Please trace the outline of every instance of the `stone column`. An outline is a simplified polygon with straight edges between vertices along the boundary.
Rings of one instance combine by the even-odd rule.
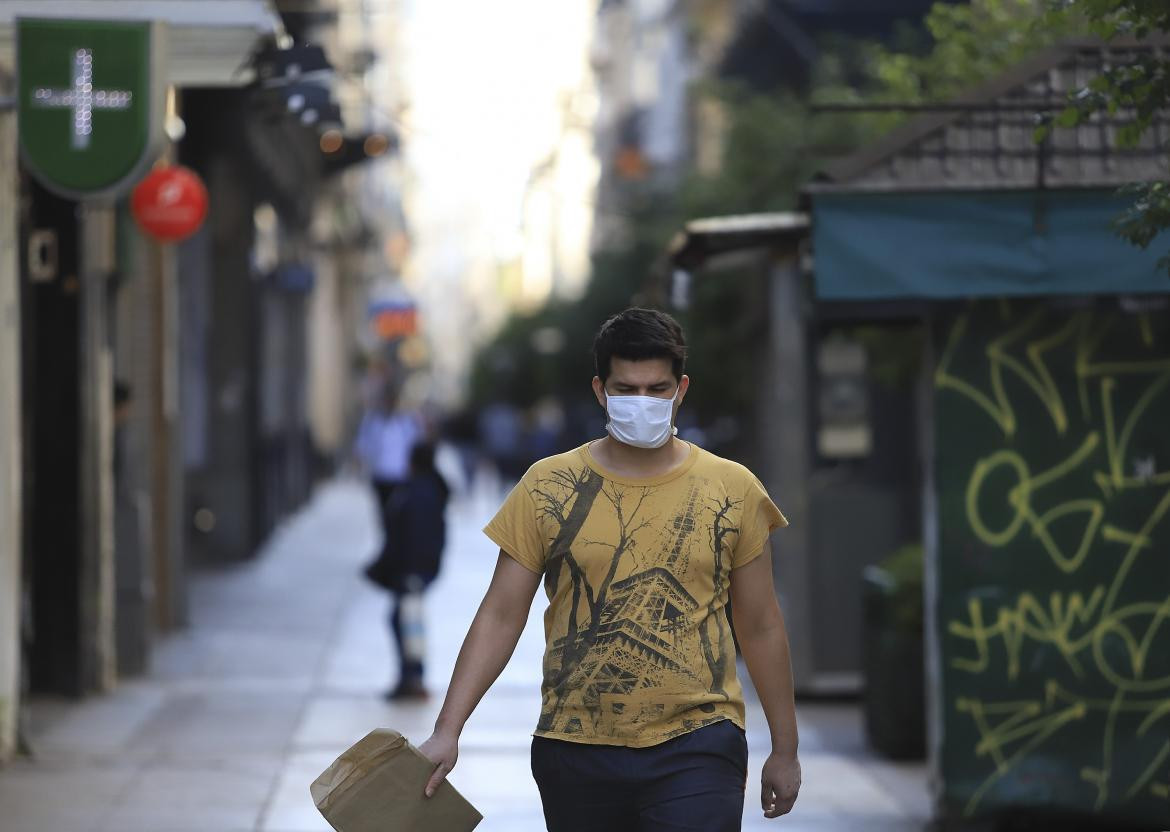
[[[809,605],[811,543],[808,486],[811,468],[807,403],[807,325],[802,311],[805,301],[798,257],[793,252],[773,264],[770,286],[770,370],[772,375],[764,386],[774,418],[769,438],[770,480],[766,483],[792,525],[774,537],[775,555],[773,568],[778,596],[785,615],[790,643],[795,684],[798,691],[811,689],[814,682],[812,611]]]
[[[81,410],[81,478],[82,552],[80,582],[81,614],[81,682],[83,690],[109,691],[116,683],[115,616],[116,591],[114,554],[113,451],[112,399],[113,389],[112,354],[108,321],[108,281],[114,265],[115,219],[113,206],[101,203],[86,203],[81,206],[81,329],[79,342],[82,385]]]

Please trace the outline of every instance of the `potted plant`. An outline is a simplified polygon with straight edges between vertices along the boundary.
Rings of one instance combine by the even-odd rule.
[[[922,759],[926,751],[925,656],[924,645],[923,546],[916,543],[902,546],[878,565],[867,567],[863,574],[863,667],[865,679],[864,709],[867,739],[877,752],[894,759]]]

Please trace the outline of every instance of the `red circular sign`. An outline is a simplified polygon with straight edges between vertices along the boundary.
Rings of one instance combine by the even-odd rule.
[[[185,167],[177,166],[157,169],[151,173],[136,186],[132,194],[131,203],[132,212],[140,227],[148,234],[163,242],[177,242],[193,234],[203,224],[208,208],[208,196],[204,184],[195,172]]]

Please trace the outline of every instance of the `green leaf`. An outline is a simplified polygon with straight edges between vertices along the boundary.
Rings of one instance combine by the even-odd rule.
[[[1056,126],[1068,128],[1076,126],[1081,121],[1082,115],[1078,108],[1070,106],[1061,111],[1055,118]]]
[[[1117,140],[1120,147],[1127,148],[1133,148],[1140,140],[1143,130],[1140,123],[1135,122],[1120,127],[1117,132]]]

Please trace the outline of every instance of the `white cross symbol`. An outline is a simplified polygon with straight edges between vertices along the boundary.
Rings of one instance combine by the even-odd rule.
[[[93,90],[93,61],[92,50],[83,48],[75,51],[73,65],[72,88],[64,90],[47,88],[38,88],[34,90],[33,104],[40,107],[57,109],[64,108],[71,109],[73,113],[72,148],[77,149],[88,149],[92,129],[92,115],[94,110],[126,110],[130,105],[133,94],[129,91]]]

